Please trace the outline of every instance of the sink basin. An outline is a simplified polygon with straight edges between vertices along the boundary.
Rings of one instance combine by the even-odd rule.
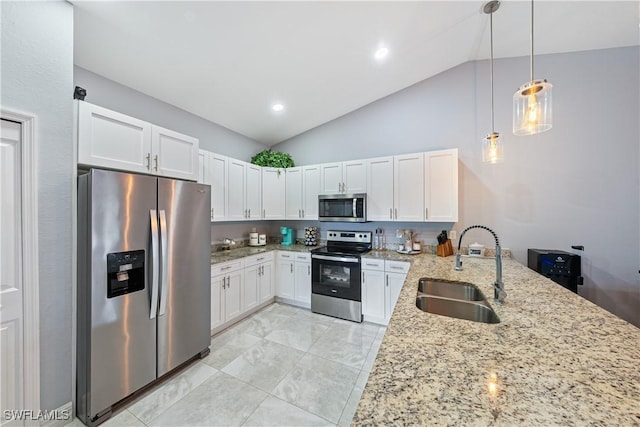
[[[426,278],[421,278],[419,281],[418,292],[421,293],[430,295],[468,301],[484,301],[485,297],[479,289],[472,284],[461,282],[454,282],[430,279]]]
[[[421,310],[425,312],[451,317],[478,322],[495,324],[500,322],[499,318],[492,308],[488,306],[485,302],[477,302],[452,299],[428,295],[418,295],[416,299],[416,306]]]

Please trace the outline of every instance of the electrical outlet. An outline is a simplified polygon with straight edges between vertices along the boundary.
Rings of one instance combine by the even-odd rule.
[[[400,239],[404,237],[404,230],[396,230],[396,238]]]
[[[457,232],[455,230],[451,230],[449,233],[449,238],[453,241],[455,241],[457,237]]]

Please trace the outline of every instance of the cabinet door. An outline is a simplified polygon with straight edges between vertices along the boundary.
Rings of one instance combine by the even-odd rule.
[[[384,271],[372,270],[363,270],[362,293],[362,303],[363,313],[365,320],[378,323],[384,323],[385,319],[385,275]]]
[[[302,219],[302,197],[303,175],[303,168],[299,167],[294,168],[286,168],[286,192],[285,201],[286,205],[285,214],[286,219]]]
[[[259,265],[255,265],[250,267],[245,268],[244,273],[244,298],[243,311],[249,310],[257,306],[259,302],[259,294],[260,270]]]
[[[274,262],[267,262],[260,265],[261,271],[260,269],[259,294],[259,302],[263,303],[268,301],[274,297],[274,268],[273,270]]]
[[[276,279],[276,296],[290,299],[294,299],[294,262],[291,260],[279,260],[277,268],[278,268]]]
[[[233,319],[239,316],[243,311],[243,269],[226,274],[226,286],[224,290],[225,298],[225,322]]]
[[[341,161],[336,163],[328,163],[320,165],[321,171],[321,188],[320,190],[321,194],[337,194],[342,192],[343,177],[342,174],[342,165]]]
[[[295,282],[294,299],[297,301],[310,304],[311,300],[311,262],[299,262],[295,261]]]
[[[224,311],[225,305],[225,298],[223,284],[225,284],[227,275],[220,275],[211,278],[211,330],[223,324],[225,315]]]
[[[209,160],[209,172],[210,184],[212,188],[212,192],[211,196],[212,206],[211,217],[212,221],[226,220],[227,216],[227,200],[226,196],[227,192],[227,186],[226,186],[228,166],[228,158],[214,153],[210,153]]]
[[[143,173],[152,173],[151,144],[151,124],[147,122],[82,101],[78,101],[78,163],[83,165],[96,166]]]
[[[371,221],[389,221],[393,220],[394,193],[394,161],[393,157],[384,157],[367,160],[367,219]]]
[[[366,168],[366,160],[357,160],[353,161],[343,162],[343,193],[367,193]]]
[[[314,220],[318,220],[318,195],[320,194],[321,174],[319,165],[303,166],[303,178],[302,201],[302,217],[305,219]]]
[[[199,150],[198,155],[198,178],[197,182],[201,184],[208,184],[210,185],[208,173],[208,157],[209,153],[203,150]]]
[[[253,164],[246,164],[246,182],[245,203],[245,207],[248,219],[261,219],[262,197],[262,174],[261,167]]]
[[[405,281],[406,274],[398,273],[386,273],[385,307],[385,314],[386,324],[389,320],[390,319]]]
[[[228,167],[227,190],[228,209],[227,214],[227,219],[234,221],[246,219],[245,204],[244,205],[245,195],[245,175],[246,163],[242,161],[230,158],[229,157]]]
[[[424,221],[424,157],[422,153],[408,155],[394,156],[394,220],[399,221],[416,222],[420,222]]]
[[[458,222],[458,149],[451,149],[425,153],[425,220],[435,222]]]
[[[167,129],[154,125],[152,127],[152,150],[154,173],[163,176],[181,179],[196,181],[198,177],[198,159],[199,143],[198,139]]]
[[[282,169],[274,168],[262,168],[263,178],[263,219],[285,219],[285,208],[286,180],[284,171]]]

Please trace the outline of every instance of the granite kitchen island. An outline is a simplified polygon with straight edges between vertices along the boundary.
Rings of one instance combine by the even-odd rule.
[[[503,274],[507,298],[503,306],[494,302],[492,284],[495,279],[495,263],[493,259],[463,258],[464,271],[454,271],[454,257],[441,258],[424,254],[412,258],[412,264],[355,415],[352,425],[640,425],[640,329],[587,301],[511,259],[503,259]],[[415,304],[418,280],[422,277],[464,281],[478,285],[501,320],[499,324],[486,324],[446,317],[420,311]]]

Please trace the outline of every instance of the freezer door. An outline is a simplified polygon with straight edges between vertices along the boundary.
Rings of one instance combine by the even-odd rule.
[[[211,186],[182,181],[158,178],[158,208],[161,238],[161,279],[158,316],[158,376],[162,375],[209,347],[210,343],[210,214]]]
[[[86,349],[85,357],[89,360],[84,372],[79,372],[79,398],[87,400],[86,416],[92,419],[113,404],[156,379],[156,320],[151,318],[151,289],[152,255],[150,251],[151,229],[150,212],[156,209],[156,178],[140,175],[93,169],[88,176],[82,177],[88,182],[79,193],[79,217],[80,224],[86,221],[86,227],[80,227],[79,245],[89,255],[85,260],[87,265],[79,269],[78,286],[80,323],[78,344]]]

